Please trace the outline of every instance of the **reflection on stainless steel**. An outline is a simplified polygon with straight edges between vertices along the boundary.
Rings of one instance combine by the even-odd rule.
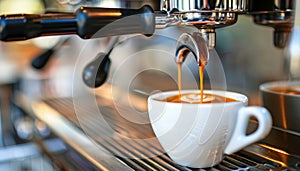
[[[249,2],[248,8],[250,13],[251,14],[252,14],[255,23],[261,25],[269,26],[274,28],[274,34],[273,38],[274,40],[274,44],[276,47],[283,48],[289,43],[291,31],[293,26],[294,18],[294,6],[296,2],[297,1],[289,0],[269,0],[262,2],[261,2],[253,0]]]
[[[47,11],[71,11],[69,12],[75,11],[78,7],[83,6],[93,6],[111,8],[138,8],[142,6],[147,4],[153,7],[154,10],[159,10],[160,8],[160,2],[156,0],[81,0],[81,2],[76,4],[72,3],[73,0],[45,0],[45,7]],[[59,1],[63,1],[63,3],[61,2]]]
[[[26,144],[11,146],[5,148],[1,148],[0,151],[0,170],[30,170],[34,171],[47,170],[58,170],[58,168],[42,153],[37,145],[33,143],[26,143]],[[47,140],[43,142],[43,144],[50,152],[54,154],[59,154],[64,153],[68,150],[67,149],[65,145],[61,140],[57,139],[53,139],[51,140]]]
[[[104,119],[114,131],[110,131],[103,125],[99,125],[95,119],[95,116],[90,115],[86,115],[83,120],[78,121],[71,98],[55,99],[49,99],[43,102],[32,103],[35,109],[33,114],[54,128],[57,134],[66,138],[67,141],[73,135],[66,133],[66,125],[74,124],[79,128],[71,128],[77,134],[84,131],[98,147],[97,153],[104,149],[114,155],[116,159],[123,163],[123,169],[142,170],[192,170],[191,168],[183,167],[173,162],[166,154],[156,139],[148,141],[149,138],[155,137],[150,125],[133,123],[121,117],[112,104],[106,102],[104,106],[101,106],[103,100],[107,102],[107,98],[103,99],[99,95],[97,99]],[[299,147],[296,145],[300,143],[300,136],[296,136],[276,130],[272,130],[272,133],[263,141],[257,144],[252,145],[232,155],[227,155],[220,164],[211,168],[201,169],[204,170],[220,170],[224,171],[235,170],[255,170],[259,171],[272,170],[298,170],[300,161]],[[293,149],[288,149],[289,147],[285,146],[284,141],[281,142],[285,148],[281,150],[280,146],[272,146],[272,137],[291,137],[294,136],[290,144],[294,144]],[[77,146],[77,150],[83,155],[88,157],[91,162],[96,159],[89,156],[94,153],[86,150],[92,148],[85,146]],[[105,167],[109,168],[112,165],[99,157],[96,161],[102,163],[100,167]],[[79,137],[73,140],[72,144],[76,144],[87,140],[83,137]],[[54,122],[48,119],[61,118],[59,122]],[[88,111],[90,107],[86,105],[82,111]],[[296,154],[289,151],[295,149]],[[255,123],[253,123],[253,129],[255,129]],[[61,126],[65,127],[63,131]],[[85,124],[85,128],[81,127]],[[87,133],[87,129],[90,131]]]
[[[164,28],[170,25],[178,24],[183,25],[192,25],[196,27],[207,36],[208,44],[210,48],[215,48],[215,28],[225,27],[237,23],[237,14],[248,12],[254,16],[254,21],[258,24],[270,26],[275,29],[274,36],[274,42],[275,46],[282,48],[287,44],[293,21],[293,1],[281,1],[271,0],[261,3],[253,0],[209,1],[205,0],[197,1],[161,0],[161,9],[165,13],[157,12],[156,22],[154,22],[154,16],[148,14],[154,11],[142,7],[140,10],[129,10],[113,8],[93,8],[81,7],[76,10],[76,14],[70,13],[58,13],[43,15],[25,15],[1,16],[1,40],[22,40],[40,36],[59,34],[77,34],[84,38],[90,38],[100,29],[104,26],[122,17],[137,14],[143,14],[135,20],[130,22],[125,26],[130,26],[130,30],[121,25],[117,26],[121,29],[117,33],[112,31],[108,34],[103,34],[107,36],[110,35],[138,33],[149,34],[153,34],[153,28]],[[45,29],[49,23],[59,26]],[[113,2],[116,6],[123,7],[123,3],[117,2]],[[24,32],[18,35],[13,31]],[[138,25],[146,25],[142,28],[139,28]],[[150,1],[150,4],[157,4]],[[22,27],[24,29],[18,29]],[[56,20],[60,23],[55,22]],[[29,27],[32,29],[27,29]],[[64,27],[63,29],[59,27]]]
[[[289,47],[290,59],[290,75],[291,79],[300,79],[300,49],[299,51],[300,43],[300,3],[299,1],[294,3],[296,3],[295,11],[295,15],[294,28],[292,34],[291,41]]]
[[[167,40],[153,36],[149,38],[139,37],[134,40],[130,40],[121,46],[115,48],[111,55],[113,61],[112,66],[112,72],[117,71],[118,81],[114,85],[121,89],[119,94],[120,110],[131,116],[132,107],[141,113],[146,111],[145,98],[155,90],[176,89],[176,81],[173,77],[176,73],[173,61],[166,58],[167,53],[145,53],[145,46],[149,46],[144,40],[152,40],[151,48],[156,49],[161,46],[165,51],[175,50],[175,45],[171,38],[175,39],[183,32],[188,32],[189,26],[197,26],[192,32],[199,31],[198,38],[205,38],[210,49],[216,47],[216,32],[220,35],[218,51],[222,52],[221,56],[226,72],[228,88],[233,90],[252,93],[262,81],[281,78],[285,76],[283,72],[284,64],[283,57],[285,52],[267,44],[264,39],[268,40],[269,28],[256,27],[248,24],[252,22],[245,16],[241,16],[240,23],[225,29],[214,29],[235,24],[239,14],[247,14],[254,17],[254,22],[261,25],[265,25],[275,29],[274,38],[275,46],[283,48],[287,43],[293,22],[295,0],[267,0],[263,1],[249,0],[210,1],[204,0],[197,1],[187,0],[162,0],[160,5],[159,1],[129,1],[106,0],[104,1],[93,1],[95,6],[132,9],[136,9],[146,4],[150,4],[155,11],[155,28],[163,28],[161,33],[171,35]],[[31,114],[47,123],[56,134],[98,168],[114,170],[192,170],[176,164],[165,154],[156,139],[149,124],[137,124],[121,117],[111,100],[116,92],[106,91],[99,91],[98,104],[105,120],[113,130],[107,130],[97,119],[97,113],[91,114],[88,105],[82,108],[83,116],[79,122],[71,98],[49,99],[40,102],[26,101],[30,106],[23,105]],[[226,156],[220,165],[205,170],[300,170],[299,132],[295,132],[281,128],[275,126],[267,138],[242,150],[235,154]],[[80,6],[72,3],[70,8],[59,9],[59,11],[70,11],[72,14],[52,14],[56,17],[72,17],[67,29],[56,22],[48,25],[51,29],[58,24],[58,29],[54,33],[75,33],[74,17],[72,12]],[[291,63],[292,77],[297,79],[299,72],[299,61],[298,46],[295,42],[300,40],[295,28],[295,33],[292,38],[291,51]],[[76,51],[68,49],[59,55],[68,57],[78,55],[79,51],[83,44],[82,40],[73,39],[72,42],[77,42]],[[102,49],[101,45],[88,47],[90,57],[94,57],[97,50]],[[137,51],[142,53],[136,56],[133,63],[125,58],[119,59],[120,55],[127,57]],[[197,86],[195,79],[184,77],[188,88]],[[170,77],[161,77],[154,70],[139,72],[141,68],[162,69],[158,71]],[[148,138],[153,138],[152,143],[144,141],[134,141],[124,140],[125,138],[141,140]],[[62,88],[62,79],[58,79],[56,88],[65,92],[66,88]],[[125,93],[123,88],[129,88],[130,93],[127,98],[123,98]],[[147,122],[147,114],[138,117],[143,121]],[[120,13],[102,13],[110,16]],[[48,20],[47,15],[40,15],[47,18],[43,22],[47,24]],[[297,13],[295,23],[296,27],[299,18]],[[26,84],[35,89],[32,83]],[[17,32],[25,30],[18,27]],[[89,137],[85,135],[85,130],[89,133]],[[206,57],[198,58],[207,61]],[[73,62],[65,59],[68,64]],[[296,7],[296,14],[300,7]],[[64,73],[59,71],[58,76]],[[67,91],[73,88],[68,86]],[[154,29],[153,22],[150,27]],[[149,77],[143,77],[147,73]],[[299,119],[291,119],[296,122]],[[127,69],[121,71],[122,67]],[[0,18],[4,21],[5,17]],[[123,64],[128,66],[118,65]]]
[[[260,85],[260,90],[262,95],[263,105],[271,112],[273,120],[273,125],[291,131],[300,132],[299,122],[300,118],[300,105],[299,107],[300,101],[300,97],[299,93],[300,83],[299,81],[279,81],[275,82],[271,82]],[[286,91],[289,91],[293,94],[290,94]]]
[[[262,25],[269,26],[274,28],[274,44],[276,47],[283,48],[288,44],[293,23],[294,15],[294,1],[278,0],[268,0],[263,2],[252,0],[241,0],[219,1],[214,0],[212,1],[202,0],[198,1],[192,0],[185,1],[181,0],[164,0],[162,3],[162,10],[168,11],[173,15],[177,15],[180,24],[187,25],[193,25],[199,28],[200,32],[207,34],[208,45],[211,49],[215,47],[216,37],[215,28],[225,27],[237,23],[238,14],[242,14],[246,13],[252,15],[255,23]],[[176,9],[180,12],[173,12],[172,14],[173,9]]]
[[[178,64],[182,64],[189,53],[192,53],[194,56],[199,66],[205,66],[207,63],[209,59],[209,54],[208,49],[206,45],[206,42],[202,36],[201,33],[195,33],[191,34],[183,33],[178,39],[177,41],[175,57],[177,59],[175,59]]]
[[[34,104],[33,109],[36,114],[40,114],[41,115],[36,117],[44,119],[40,119],[48,124],[55,133],[59,136],[73,148],[86,158],[97,167],[104,170],[111,169],[109,170],[123,169],[125,168],[124,164],[120,162],[116,159],[111,156],[107,151],[92,141],[74,126],[65,121],[68,121],[53,109],[46,105],[41,102]],[[56,123],[56,126],[52,125],[53,126],[49,125],[49,122]],[[42,111],[46,112],[46,116],[43,112]],[[72,113],[74,118],[74,113]]]
[[[212,1],[202,0],[198,1],[192,0],[185,1],[177,0],[163,0],[161,6],[163,10],[169,12],[168,18],[173,18],[171,17],[177,18],[172,20],[166,20],[171,23],[166,23],[165,26],[170,25],[175,23],[182,25],[192,25],[198,28],[205,38],[207,42],[209,49],[215,48],[216,44],[216,34],[215,29],[235,24],[237,21],[238,13],[242,13],[246,11],[246,3],[243,1]]]

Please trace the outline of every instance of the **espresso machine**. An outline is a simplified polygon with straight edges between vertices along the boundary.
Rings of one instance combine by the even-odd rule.
[[[16,93],[15,103],[32,117],[47,125],[53,133],[53,137],[43,139],[38,142],[41,151],[49,157],[59,169],[98,170],[194,170],[174,163],[165,153],[157,141],[148,121],[146,100],[149,95],[158,91],[177,89],[175,54],[178,37],[186,32],[195,34],[205,40],[209,53],[206,71],[210,88],[239,91],[249,96],[250,104],[261,105],[257,88],[264,81],[289,78],[290,61],[296,61],[286,51],[291,47],[290,40],[299,40],[294,32],[294,21],[298,20],[299,3],[292,0],[267,0],[263,1],[251,0],[167,0],[155,1],[151,0],[91,1],[86,0],[78,3],[57,3],[60,1],[45,1],[49,11],[42,14],[13,14],[1,16],[0,38],[3,42],[20,41],[47,36],[62,36],[64,46],[55,47],[56,52],[38,56],[32,62],[32,67],[42,72],[54,55],[61,58],[63,65],[71,65],[68,77],[72,81],[65,85],[61,79],[49,81],[51,92],[48,88],[37,89],[41,92],[28,93],[27,88]],[[219,165],[202,170],[300,170],[299,133],[274,127],[269,136],[260,142],[254,144],[232,155],[227,155]],[[185,60],[183,70],[183,89],[197,88],[199,83],[197,76],[197,61],[192,57]],[[249,123],[251,129],[256,130],[256,121]],[[60,149],[52,149],[51,142]],[[67,6],[66,11],[58,7]],[[188,56],[194,56],[192,49]],[[56,75],[63,75],[61,69]],[[292,71],[297,74],[297,67]]]

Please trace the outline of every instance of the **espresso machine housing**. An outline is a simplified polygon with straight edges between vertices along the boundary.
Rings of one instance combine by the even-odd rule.
[[[171,30],[179,26],[183,30],[193,25],[196,29],[196,34],[206,40],[207,46],[210,51],[214,51],[222,40],[217,40],[218,30],[225,31],[238,22],[238,16],[244,16],[251,17],[254,23],[273,29],[273,40],[267,40],[273,43],[276,48],[281,49],[287,48],[293,31],[294,17],[295,11],[300,9],[295,9],[296,1],[292,0],[167,0],[149,0],[145,1],[137,0],[114,0],[114,6],[106,6],[99,1],[92,1],[85,0],[86,4],[92,4],[94,7],[83,6],[79,3],[70,7],[68,12],[48,12],[44,14],[29,14],[1,15],[0,37],[1,41],[20,41],[42,36],[61,35],[78,35],[81,39],[86,39],[125,36],[129,34],[143,34],[145,39],[151,39],[151,35],[158,30]],[[220,170],[233,170],[239,167],[244,168],[262,170],[270,170],[275,169],[282,170],[287,168],[297,170],[300,164],[299,153],[293,154],[300,148],[291,143],[291,149],[284,146],[285,140],[292,140],[297,143],[300,138],[286,130],[276,128],[267,139],[260,143],[250,147],[236,155],[226,157],[225,162],[213,169]],[[88,143],[90,152],[80,154],[84,156],[90,153],[87,157],[91,163],[100,168],[116,169],[132,168],[138,170],[149,169],[190,170],[172,163],[165,155],[141,160],[136,158],[150,153],[143,149],[147,149],[149,144],[140,144],[140,142],[134,142],[133,147],[127,142],[114,137],[111,141],[104,141],[100,149],[112,153],[117,159],[101,155],[91,152],[96,144]],[[133,45],[143,39],[138,36],[137,41],[123,43],[118,38],[108,43],[108,53],[98,54],[96,58],[75,74],[79,73],[88,87],[92,88],[107,89],[108,72],[119,67],[118,62],[114,57],[121,53],[127,54],[128,47],[126,43]],[[86,128],[92,130],[93,126],[101,128],[98,133],[109,134],[96,122],[92,123],[94,115],[87,115],[83,123],[78,123],[78,116],[65,114],[72,110],[64,110],[65,106],[72,108],[76,103],[66,99],[59,100],[55,99],[28,106],[21,103],[22,107],[44,121],[72,147],[77,151],[82,152],[80,145],[74,144],[75,140],[60,132],[67,129],[63,126],[51,124],[49,119],[43,113],[51,112],[53,108],[71,121],[76,128],[87,124]],[[147,126],[142,128],[118,118],[114,113],[107,116],[109,120],[113,120],[111,124],[126,135],[133,136],[137,135],[137,139],[147,137],[150,130]],[[132,20],[126,20],[126,24],[118,23],[116,30],[105,30],[101,33],[96,31],[115,21],[127,17]],[[157,63],[149,61],[143,64],[140,59],[134,61],[139,65],[147,67]],[[56,1],[47,1],[50,11],[56,7]],[[153,47],[159,46],[161,42],[153,39]],[[150,84],[147,79],[136,78],[142,80],[143,84]],[[160,147],[151,147],[155,155]],[[278,140],[278,136],[284,135],[284,140]],[[145,98],[143,92],[134,91],[139,94]],[[74,131],[70,131],[69,134],[75,137]],[[109,113],[110,108],[102,108]],[[158,79],[158,83],[166,80]],[[128,22],[133,26],[128,28]],[[130,67],[127,73],[132,73]],[[88,105],[84,110],[89,111]],[[244,167],[244,163],[251,165]],[[240,160],[234,164],[229,163]],[[93,155],[99,160],[94,160]],[[117,164],[120,159],[122,164]],[[127,159],[133,156],[133,160]],[[32,109],[32,105],[37,108]],[[146,78],[154,78],[150,76]],[[262,161],[267,163],[259,163]]]
[[[294,1],[288,0],[268,0],[261,2],[253,0],[243,0],[221,1],[215,0],[211,1],[205,0],[198,1],[194,0],[185,1],[175,0],[162,0],[161,2],[157,1],[115,1],[116,4],[124,8],[132,8],[137,5],[151,4],[158,13],[158,7],[160,3],[160,10],[164,11],[165,15],[157,14],[149,17],[156,17],[156,23],[148,23],[157,28],[163,28],[173,24],[188,25],[195,25],[199,30],[207,39],[209,48],[214,48],[216,42],[215,29],[231,25],[237,22],[238,14],[251,14],[257,24],[269,26],[274,28],[274,46],[281,48],[285,47],[289,37],[293,23]],[[153,13],[151,9],[128,12],[124,11],[119,15],[114,17],[110,16],[103,16],[104,12],[116,12],[111,9],[99,9],[79,8],[76,13],[61,13],[38,15],[5,15],[1,16],[1,40],[8,41],[27,39],[40,36],[63,34],[77,34],[83,38],[89,38],[98,30],[107,24],[122,17],[136,14]],[[150,34],[154,30],[124,30],[124,33],[120,29],[118,33],[110,33],[115,35],[135,32],[140,32],[146,34]],[[90,27],[91,22],[97,23]],[[88,19],[83,19],[86,13]],[[53,25],[49,28],[46,26],[50,24]],[[96,12],[101,12],[97,14],[103,17],[97,16]],[[25,28],[22,32],[21,28]],[[19,32],[14,33],[15,30]],[[142,23],[144,21],[138,21]]]
[[[140,1],[115,1],[114,3],[124,8],[123,9],[111,8],[79,7],[75,12],[65,13],[61,13],[57,12],[53,13],[49,12],[44,14],[27,14],[5,15],[1,15],[1,30],[0,39],[4,41],[9,41],[24,40],[41,36],[72,34],[76,34],[85,39],[109,36],[139,33],[146,35],[150,35],[154,33],[155,29],[162,29],[173,25],[192,26],[196,27],[207,42],[208,47],[211,51],[216,45],[216,33],[215,29],[232,25],[236,23],[238,18],[238,14],[249,14],[253,16],[255,23],[267,26],[274,28],[273,42],[276,47],[283,48],[287,45],[290,35],[293,23],[294,1],[290,1],[268,0],[263,2],[259,2],[254,0],[212,1],[203,0],[201,1],[194,1],[165,0],[159,1],[144,2]],[[92,61],[83,73],[83,78],[87,85],[91,87],[97,87],[104,83],[107,74],[104,70],[91,71],[90,68],[95,68]],[[135,17],[123,23],[119,23],[115,28],[107,31],[102,30],[100,34],[96,34],[98,30],[118,19],[135,15]],[[155,12],[151,7],[146,5],[139,9],[126,9],[137,5],[150,4],[156,8]],[[40,64],[35,68],[42,68],[47,60],[43,59],[38,59],[36,63]],[[94,84],[88,79],[91,79],[89,75],[98,75],[98,81]],[[160,3],[160,10],[157,9]],[[107,64],[109,60],[105,60]]]

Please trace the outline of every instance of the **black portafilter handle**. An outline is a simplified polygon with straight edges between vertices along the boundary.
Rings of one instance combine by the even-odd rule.
[[[5,41],[13,41],[24,40],[36,37],[54,35],[78,34],[82,39],[88,39],[94,37],[100,37],[139,33],[140,34],[150,35],[154,33],[155,27],[155,19],[153,10],[150,6],[146,5],[139,9],[111,8],[85,7],[81,7],[74,13],[57,13],[35,14],[22,14],[0,15],[0,40]],[[103,30],[98,34],[97,32],[102,28],[111,23],[112,23],[111,27]],[[118,20],[122,18],[125,20]]]
[[[88,87],[92,88],[96,88],[101,86],[106,80],[108,75],[111,62],[111,61],[109,58],[110,52],[106,54],[104,53],[99,53],[94,60],[87,65],[83,70],[83,74],[82,77],[84,82]]]
[[[31,63],[31,66],[36,69],[43,69],[47,64],[53,54],[54,54],[55,50],[52,48],[49,49],[43,52],[33,59]]]

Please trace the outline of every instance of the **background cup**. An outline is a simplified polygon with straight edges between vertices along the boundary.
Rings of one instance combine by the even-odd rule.
[[[294,89],[298,89],[299,92],[300,90],[300,81],[277,81],[275,82],[271,82],[260,85],[260,89],[262,98],[263,105],[269,110],[272,116],[273,120],[273,124],[274,126],[293,131],[300,132],[300,123],[299,125],[300,117],[300,95],[281,93],[273,90],[271,89],[278,88],[293,87]]]
[[[160,143],[168,155],[177,163],[181,165],[197,168],[203,168],[210,167],[219,163],[223,159],[224,153],[229,154],[233,153],[265,137],[270,131],[272,124],[272,120],[268,111],[262,107],[246,107],[248,100],[246,96],[238,93],[223,91],[214,91],[206,90],[203,92],[228,97],[237,100],[237,102],[218,103],[208,104],[198,104],[176,103],[161,101],[167,97],[178,94],[178,91],[161,92],[148,97],[148,111],[152,127]],[[249,135],[246,133],[247,127],[250,117],[255,117],[259,123],[257,130]],[[196,90],[186,90],[182,93],[199,92]]]

